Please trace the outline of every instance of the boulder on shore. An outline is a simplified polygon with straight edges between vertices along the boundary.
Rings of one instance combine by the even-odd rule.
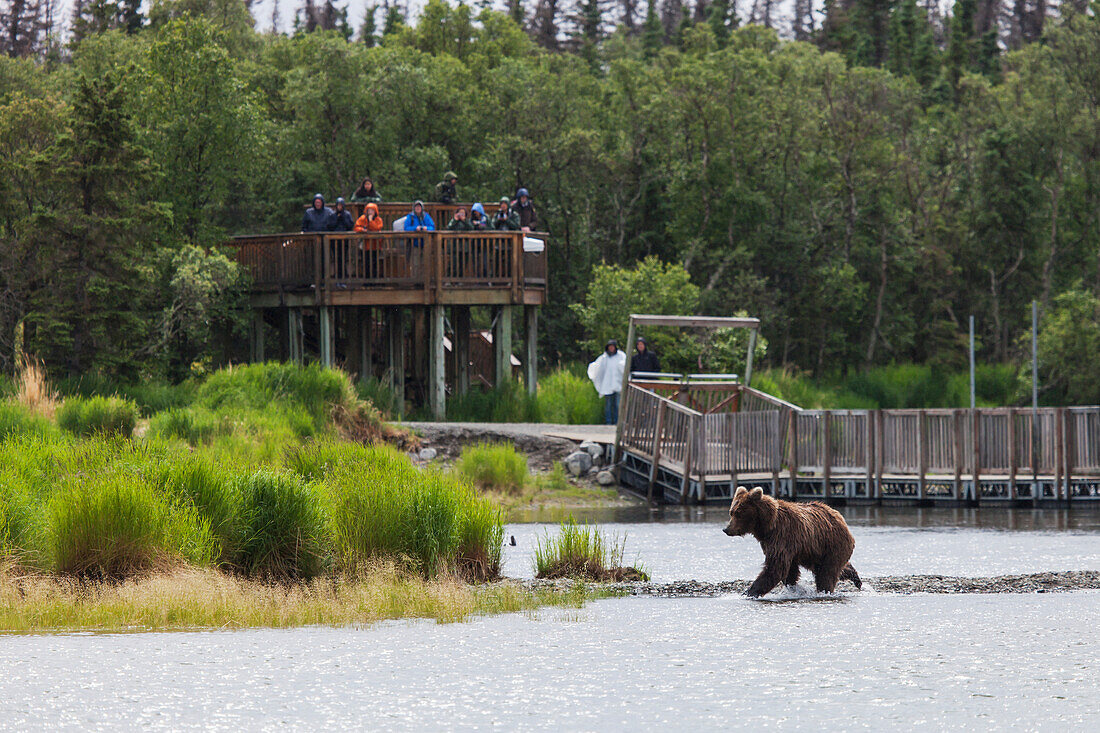
[[[606,486],[610,486],[616,483],[615,477],[612,471],[608,470],[602,470],[596,476],[596,480],[599,485]]]
[[[584,451],[578,450],[568,455],[563,462],[566,469],[575,477],[579,477],[585,474],[593,465],[593,460],[590,454]]]
[[[579,449],[588,453],[594,461],[598,461],[603,457],[604,451],[603,447],[599,444],[592,441],[586,441],[580,444]]]
[[[419,459],[425,462],[429,462],[435,459],[438,454],[436,449],[432,448],[422,448],[418,454]]]

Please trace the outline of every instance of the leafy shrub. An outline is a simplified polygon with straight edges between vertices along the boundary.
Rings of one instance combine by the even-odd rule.
[[[537,578],[554,578],[573,577],[600,581],[611,580],[648,580],[648,576],[638,565],[628,568],[622,566],[626,538],[608,540],[598,528],[587,524],[579,525],[571,518],[561,524],[560,533],[555,537],[545,536],[537,540],[534,556],[534,564]]]
[[[193,446],[209,443],[213,438],[231,433],[231,426],[225,418],[220,419],[213,412],[201,407],[192,407],[188,408],[170,408],[154,415],[150,422],[150,430],[155,435],[183,440]]]
[[[567,369],[558,369],[540,380],[538,392],[538,410],[542,420],[549,423],[566,424],[602,424],[603,412],[602,402],[591,381],[583,373],[577,374]]]
[[[521,492],[528,478],[528,466],[526,457],[520,454],[510,445],[482,443],[475,446],[464,447],[456,466],[456,471],[464,478],[482,490],[487,490],[514,493]]]
[[[89,436],[99,434],[131,437],[138,417],[137,407],[132,401],[114,397],[104,397],[98,396],[90,398],[71,397],[66,399],[58,410],[58,424],[67,431],[80,436]]]
[[[72,478],[53,498],[46,509],[46,545],[49,568],[54,572],[93,579],[119,579],[146,572],[183,560],[198,564],[208,564],[212,550],[211,538],[204,524],[185,510],[177,510],[141,476],[121,471]]]
[[[19,403],[8,401],[0,402],[0,442],[12,436],[23,435],[30,435],[46,437],[56,435],[57,429],[51,421]]]
[[[325,518],[315,491],[295,474],[261,470],[243,478],[240,486],[241,508],[241,537],[235,563],[247,575],[276,579],[306,579],[316,576],[324,569],[326,558]]]

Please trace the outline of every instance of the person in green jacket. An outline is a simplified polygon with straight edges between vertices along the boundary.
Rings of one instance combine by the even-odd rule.
[[[436,199],[439,203],[446,204],[450,204],[454,203],[458,200],[457,189],[457,175],[452,171],[447,171],[444,175],[444,179],[436,185]]]
[[[519,217],[512,209],[510,205],[510,199],[507,196],[501,197],[498,208],[491,220],[491,224],[494,230],[501,231],[520,231],[520,226]]]
[[[460,208],[456,210],[453,218],[449,222],[446,228],[451,231],[473,231],[473,226],[466,216],[466,212],[465,208]]]

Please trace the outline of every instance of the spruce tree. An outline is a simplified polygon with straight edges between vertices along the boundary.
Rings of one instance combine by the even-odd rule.
[[[707,21],[711,27],[719,46],[724,46],[729,40],[732,22],[732,3],[728,0],[712,0],[707,12]]]
[[[373,47],[377,41],[376,35],[377,29],[376,17],[378,9],[377,3],[367,6],[362,24],[361,23],[359,34],[359,41],[368,47]]]
[[[886,67],[894,74],[911,76],[924,87],[928,87],[936,78],[936,53],[933,29],[923,9],[919,7],[916,0],[902,0],[891,15]]]
[[[647,13],[643,28],[642,44],[644,57],[648,59],[654,58],[660,50],[663,44],[664,32],[656,8],[656,0],[648,0]]]

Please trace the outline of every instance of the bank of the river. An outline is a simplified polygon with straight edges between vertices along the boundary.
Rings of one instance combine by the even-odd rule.
[[[0,571],[0,633],[79,631],[159,631],[204,629],[279,628],[309,626],[359,626],[392,619],[427,619],[452,623],[476,616],[532,611],[542,607],[578,607],[593,598],[617,594],[617,590],[581,584],[535,588],[513,580],[474,586],[449,577],[427,580],[401,574],[383,566],[356,577],[330,577],[305,583],[271,585],[234,577],[212,570],[187,568],[113,584],[81,582],[75,579]]]

